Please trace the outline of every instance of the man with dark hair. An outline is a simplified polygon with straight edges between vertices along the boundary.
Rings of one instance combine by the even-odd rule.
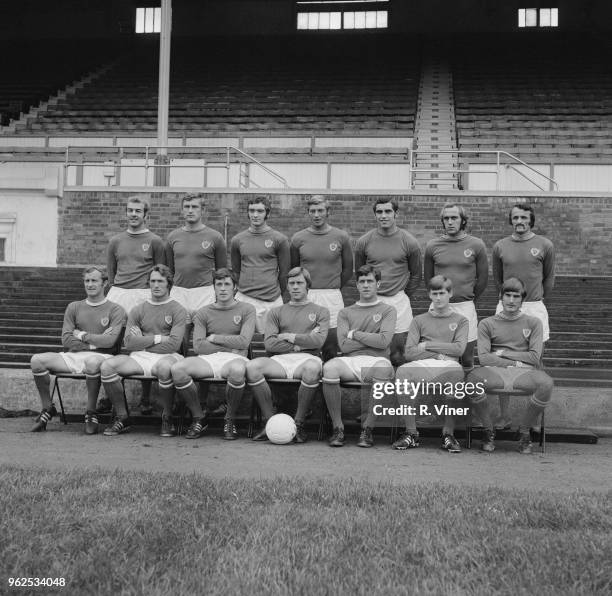
[[[433,305],[428,311],[413,318],[408,334],[405,350],[406,363],[397,369],[396,377],[404,387],[413,387],[419,383],[440,386],[439,392],[446,400],[454,402],[455,396],[454,386],[464,381],[464,372],[458,360],[464,352],[468,334],[468,320],[463,315],[451,310],[450,303],[453,293],[453,285],[451,279],[437,274],[428,281],[429,297]],[[406,408],[405,420],[406,431],[393,445],[393,449],[402,450],[418,447],[419,443],[416,425],[416,415],[409,410],[410,406],[414,407],[416,393],[404,391],[396,394],[399,403]],[[453,454],[461,451],[459,444],[454,435],[455,416],[445,411],[444,422],[442,433],[442,448]]]
[[[251,303],[256,308],[256,330],[260,333],[264,332],[266,316],[270,309],[283,304],[282,296],[287,284],[287,273],[290,267],[290,256],[289,243],[286,236],[270,227],[267,222],[271,209],[270,200],[264,196],[250,197],[247,203],[247,211],[250,224],[248,229],[235,235],[230,242],[231,263],[234,274],[238,280],[237,300]]]
[[[147,229],[150,206],[148,199],[136,195],[127,198],[126,211],[128,227],[126,231],[117,234],[110,239],[107,250],[107,265],[110,288],[107,298],[123,307],[128,315],[135,306],[142,303],[150,296],[149,283],[149,275],[152,267],[159,264],[166,264],[165,244],[162,239]],[[149,396],[151,387],[149,383],[143,385],[143,395],[141,405],[143,412],[150,412]],[[97,411],[104,412],[111,410],[108,400],[101,399]]]
[[[330,313],[330,329],[325,343],[322,349],[322,356],[324,361],[337,356],[338,350],[336,327],[338,313],[344,306],[341,290],[349,281],[353,273],[353,253],[348,233],[329,224],[330,207],[323,195],[313,195],[307,202],[307,211],[311,221],[311,226],[293,234],[290,245],[291,255],[291,263],[293,267],[301,266],[311,272],[312,284],[308,294],[310,300],[329,309]]]
[[[521,310],[526,314],[536,317],[541,321],[543,329],[543,343],[549,340],[549,322],[547,310],[543,301],[550,296],[554,285],[555,271],[555,252],[553,244],[548,238],[535,234],[532,230],[535,223],[535,212],[533,207],[526,203],[517,203],[509,212],[508,220],[513,229],[512,235],[498,241],[493,248],[492,259],[493,275],[498,291],[502,288],[504,281],[512,277],[519,277],[525,285],[526,295],[521,305]],[[495,424],[495,428],[507,428],[510,423],[508,412],[509,398],[503,395],[500,399],[500,417]],[[503,308],[501,298],[497,308],[498,314]]]
[[[58,353],[51,352],[34,355],[31,360],[31,367],[35,383],[41,399],[42,410],[31,431],[38,432],[46,430],[47,423],[57,412],[51,400],[50,389],[50,373],[61,373],[86,374],[87,404],[85,418],[85,433],[89,435],[97,434],[99,422],[95,410],[100,387],[100,368],[103,361],[111,357],[126,321],[126,314],[122,307],[105,298],[104,293],[107,277],[105,270],[97,266],[90,266],[83,271],[83,279],[87,299],[70,303],[65,312],[62,333],[62,343],[66,351]]]
[[[354,304],[341,310],[338,316],[338,342],[343,355],[327,361],[323,368],[323,392],[327,408],[333,424],[333,433],[329,441],[331,447],[340,447],[344,445],[345,439],[341,408],[341,382],[361,382],[373,385],[390,381],[393,377],[393,368],[389,359],[389,349],[396,324],[396,309],[378,299],[377,291],[381,281],[381,273],[371,265],[363,265],[356,271],[356,284],[360,299]],[[374,446],[373,431],[376,419],[372,397],[368,404],[368,410],[364,418],[358,446],[367,448]]]
[[[189,439],[198,439],[207,427],[194,379],[217,378],[227,379],[226,393],[227,407],[224,426],[224,440],[235,440],[238,435],[234,421],[244,389],[248,349],[255,329],[255,309],[251,304],[236,301],[234,297],[236,286],[229,269],[221,268],[212,273],[216,301],[198,310],[194,318],[193,346],[197,356],[187,358],[173,365],[171,369],[173,381],[178,393],[192,413],[193,421],[186,434]]]
[[[449,308],[466,317],[469,323],[468,342],[461,360],[465,371],[469,372],[473,367],[478,323],[475,302],[486,288],[488,277],[488,262],[485,243],[480,239],[466,233],[468,215],[463,207],[454,203],[446,203],[442,209],[440,216],[444,234],[438,238],[429,241],[426,246],[424,260],[424,276],[426,285],[434,276],[441,275],[448,277],[452,282],[452,293]]]
[[[128,314],[133,307],[145,301],[151,295],[148,287],[149,275],[152,267],[159,264],[166,264],[165,244],[161,238],[147,229],[146,225],[150,210],[149,201],[143,197],[133,196],[127,199],[126,212],[128,227],[126,231],[117,234],[110,239],[107,251],[107,263],[109,283],[111,287],[108,294],[109,300],[120,304]]]
[[[541,358],[543,343],[543,328],[540,319],[522,312],[521,307],[527,293],[526,285],[518,278],[510,277],[503,282],[501,290],[502,311],[481,321],[478,328],[478,355],[481,366],[475,369],[467,378],[470,382],[483,384],[486,391],[494,393],[496,389],[528,391],[533,392],[519,427],[519,452],[525,454],[532,453],[530,430],[551,399],[553,388],[553,379],[541,369]],[[495,434],[485,394],[472,396],[473,411],[482,419],[485,435],[482,450],[492,452],[495,448],[494,442]]]
[[[264,342],[267,353],[273,356],[256,358],[246,364],[247,380],[262,412],[264,423],[274,414],[271,391],[266,379],[275,378],[300,379],[301,383],[298,391],[298,404],[295,419],[297,430],[295,442],[302,443],[307,442],[307,436],[304,426],[306,415],[320,382],[322,362],[320,356],[320,350],[325,340],[329,326],[329,312],[327,308],[312,303],[307,296],[310,283],[310,273],[300,266],[289,270],[288,276],[289,302],[270,310],[266,325]],[[263,441],[268,439],[264,428],[253,437],[253,441]]]
[[[394,307],[398,313],[394,337],[390,349],[390,359],[395,367],[403,362],[403,348],[412,317],[410,297],[417,288],[421,279],[421,256],[419,244],[410,233],[398,227],[396,221],[399,206],[395,200],[379,199],[375,202],[373,209],[378,224],[376,228],[368,232],[358,239],[355,250],[355,270],[366,264],[371,265],[381,272],[381,280],[378,296],[379,300]]]
[[[121,378],[136,375],[155,376],[159,381],[159,396],[162,406],[162,422],[161,437],[175,436],[176,432],[171,419],[174,388],[172,383],[171,366],[184,357],[178,353],[184,337],[187,314],[184,308],[170,297],[173,279],[170,269],[164,265],[157,265],[149,272],[150,298],[133,308],[129,313],[124,341],[125,348],[130,351],[130,355],[118,355],[102,363],[101,370],[102,381],[106,393],[115,408],[116,417],[112,425],[105,429],[104,434],[108,436],[118,435],[129,430],[130,422],[124,399],[124,393]]]
[[[227,251],[223,236],[217,231],[206,226],[202,220],[203,207],[201,194],[185,194],[181,200],[181,207],[185,225],[169,233],[167,240],[167,263],[174,274],[174,282],[170,296],[185,308],[190,316],[203,307],[214,302],[215,296],[212,279],[214,270],[225,268],[227,264]]]

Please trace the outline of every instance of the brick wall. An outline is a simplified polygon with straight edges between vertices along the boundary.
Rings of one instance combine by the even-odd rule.
[[[422,245],[440,233],[439,214],[441,208],[448,199],[462,204],[471,216],[467,231],[482,238],[490,250],[498,238],[511,234],[511,229],[507,222],[507,215],[512,205],[522,200],[530,202],[536,209],[536,232],[550,238],[556,246],[558,258],[557,273],[568,275],[612,275],[612,199],[605,197],[534,196],[528,197],[506,196],[500,194],[487,196],[401,195],[384,197],[396,199],[400,205],[398,224],[415,235]],[[94,262],[104,263],[106,246],[110,236],[126,228],[124,214],[127,194],[118,192],[66,192],[59,202],[58,265],[82,265]],[[354,239],[375,225],[372,209],[377,195],[329,195],[332,211],[331,224],[347,229]],[[227,239],[247,226],[246,205],[249,194],[206,194],[206,223],[223,233],[227,215]],[[272,195],[273,210],[270,219],[271,226],[288,235],[308,225],[305,209],[306,195],[300,194]],[[180,224],[180,193],[141,194],[150,198],[152,208],[149,224],[150,229],[163,237]]]

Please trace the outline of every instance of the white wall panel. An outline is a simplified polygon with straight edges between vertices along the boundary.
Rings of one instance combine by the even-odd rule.
[[[331,189],[348,189],[357,190],[361,189],[372,190],[389,190],[408,191],[410,187],[410,170],[408,164],[346,164],[334,163],[332,167],[331,182]]]
[[[57,261],[58,208],[57,197],[47,196],[43,190],[25,190],[9,189],[0,191],[0,214],[10,214],[5,220],[13,220],[11,241],[14,252],[11,264],[25,266],[37,265],[42,266],[55,266]]]
[[[315,188],[325,188],[327,179],[327,165],[319,163],[312,164],[280,163],[265,163],[265,165],[279,175],[285,178],[289,187],[294,189]],[[275,178],[263,170],[255,164],[251,164],[250,169],[250,176],[252,181],[262,187],[269,188],[277,188],[282,187],[281,183]]]
[[[612,165],[557,165],[554,169],[554,177],[559,185],[559,190],[567,192],[612,192]]]
[[[121,186],[145,186],[145,159],[123,159],[121,162],[122,166],[131,166],[121,168],[120,180]],[[147,185],[150,186],[153,184],[154,176],[154,171],[153,167],[149,167],[147,174]],[[153,160],[149,160],[149,166],[153,166]]]
[[[204,171],[204,160],[200,159],[170,159],[170,166],[171,164],[170,173],[169,186],[176,187],[204,187],[204,182],[205,178]]]

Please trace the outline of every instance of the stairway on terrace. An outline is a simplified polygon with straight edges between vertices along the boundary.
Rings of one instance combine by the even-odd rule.
[[[445,53],[442,48],[429,43],[424,51],[415,128],[415,143],[417,151],[415,163],[417,169],[413,176],[413,187],[418,190],[443,189],[457,190],[458,186],[458,157],[456,153],[447,153],[457,150],[452,75]]]

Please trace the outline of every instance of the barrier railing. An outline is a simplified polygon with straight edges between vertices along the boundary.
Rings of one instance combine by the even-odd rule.
[[[146,146],[143,152],[144,164],[136,164],[122,163],[127,158],[134,159],[134,154],[137,148],[129,147],[129,154],[121,147],[116,147],[116,158],[98,163],[86,163],[91,167],[103,167],[103,175],[107,180],[109,187],[113,178],[118,178],[117,168],[135,168],[144,169],[144,187],[149,186],[150,170],[154,171],[154,185],[167,185],[171,168],[192,169],[205,172],[209,169],[226,169],[226,187],[230,189],[230,167],[236,163],[239,167],[239,188],[247,188],[258,185],[252,183],[246,166],[255,165],[282,185],[282,188],[289,188],[286,179],[253,156],[238,148],[229,145],[224,147],[195,146],[187,148],[190,153],[205,149],[215,151],[225,156],[224,161],[220,163],[218,159],[212,162],[208,162],[205,157],[199,157],[204,163],[196,164],[171,164],[170,159],[184,157],[185,150],[169,146],[161,147],[167,152],[162,154],[158,152],[160,147]],[[63,168],[63,180],[64,186],[71,186],[68,182],[70,168],[79,168],[84,165],[82,157],[83,147],[70,147],[66,147]],[[103,147],[104,154],[109,156],[115,153],[114,148]],[[70,154],[76,150],[81,154],[80,159],[74,159]],[[233,153],[238,156],[233,159]]]
[[[486,174],[495,174],[496,178],[496,191],[505,190],[501,188],[501,168],[504,167],[512,170],[524,178],[540,190],[544,191],[555,190],[559,190],[558,183],[552,178],[534,168],[524,161],[512,154],[501,150],[463,150],[459,149],[443,150],[432,149],[430,150],[425,150],[413,149],[410,156],[411,178],[414,186],[414,174],[419,172],[426,173],[430,173],[471,174],[477,173]],[[487,170],[480,170],[471,168],[465,169],[460,167],[446,168],[420,168],[415,165],[418,154],[429,155],[457,155],[458,159],[460,155],[495,155],[496,159],[495,164],[496,168],[495,171]],[[549,188],[544,188],[521,170],[517,168],[515,164],[519,164],[535,174],[549,182]],[[506,165],[502,163],[502,157],[508,158],[514,162]]]
[[[276,183],[280,189],[287,189],[290,185],[286,178],[270,167],[270,163],[299,165],[302,161],[294,156],[275,152],[274,157],[260,159],[232,145],[218,147],[202,146],[180,147],[168,146],[168,155],[160,154],[156,146],[130,147],[98,147],[68,146],[63,153],[63,186],[68,188],[76,186],[170,186],[171,173],[189,170],[200,171],[204,173],[199,185],[203,187],[253,189],[263,186],[270,188]],[[370,163],[403,165],[405,173],[403,189],[414,188],[417,173],[449,173],[456,176],[461,189],[460,179],[463,175],[483,174],[495,177],[495,191],[508,190],[502,171],[507,170],[523,178],[540,191],[559,191],[559,185],[554,179],[509,152],[498,150],[430,150],[408,149],[399,154],[390,149],[388,154],[379,151],[370,155],[349,155],[350,151],[342,155],[335,151],[328,155],[303,155],[304,164],[321,163],[328,167],[327,183],[316,187],[331,190],[336,188],[331,182],[331,167],[338,165]],[[456,162],[445,167],[418,167],[416,158],[423,155],[451,155],[456,158]],[[225,169],[225,176],[217,176],[213,184],[208,184],[206,172],[213,169]],[[478,167],[479,161],[469,160],[469,156],[493,156],[485,167]],[[83,174],[85,168],[93,168],[95,175],[90,171],[86,172],[90,180],[95,177],[97,182],[84,185]],[[136,182],[124,172],[142,170],[145,180],[139,175]],[[265,175],[263,184],[261,179],[253,180],[252,167]],[[4,162],[17,161],[16,155],[6,155]],[[176,187],[180,177],[179,173],[172,184]],[[367,176],[361,186],[368,189]],[[191,182],[177,186],[198,186]],[[39,160],[30,157],[26,160],[32,163]],[[399,188],[396,181],[390,191]]]

